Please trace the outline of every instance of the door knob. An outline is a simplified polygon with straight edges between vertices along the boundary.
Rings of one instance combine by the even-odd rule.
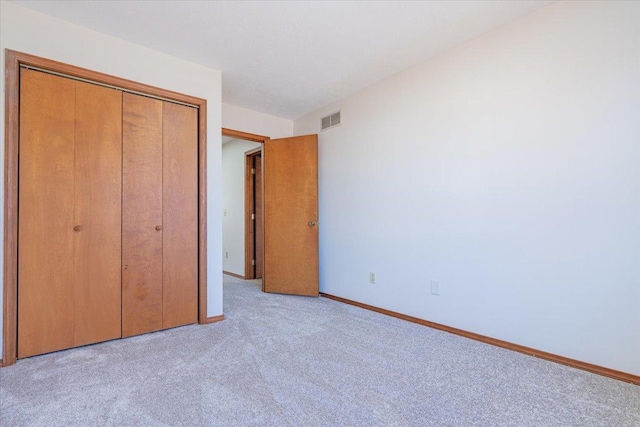
[[[308,225],[312,227],[316,225],[316,221],[310,221]]]
[[[82,227],[79,225],[75,225],[73,229],[77,232],[82,230]]]
[[[158,225],[154,228],[158,231],[162,230],[162,226],[160,225]]]

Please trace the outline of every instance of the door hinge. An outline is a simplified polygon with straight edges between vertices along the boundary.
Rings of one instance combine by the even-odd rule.
[[[252,260],[251,265],[254,266],[255,266],[255,260]]]
[[[255,172],[255,168],[252,168],[251,170],[251,174],[254,175],[255,175],[256,171]]]
[[[255,214],[252,214],[251,217],[252,220],[255,220]]]

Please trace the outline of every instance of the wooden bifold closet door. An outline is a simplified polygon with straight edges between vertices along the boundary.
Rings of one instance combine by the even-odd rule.
[[[107,340],[120,337],[121,299],[120,258],[121,236],[121,174],[122,92],[30,70],[21,70],[21,78],[18,278],[18,358]]]
[[[122,333],[124,337],[197,322],[198,238],[197,231],[197,109],[132,94],[125,93],[123,99],[123,260]]]
[[[198,298],[198,109],[37,71],[22,69],[20,76],[20,123],[18,263],[18,358],[84,345],[197,322]]]

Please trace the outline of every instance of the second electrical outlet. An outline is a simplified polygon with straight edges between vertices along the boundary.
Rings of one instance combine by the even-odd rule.
[[[375,274],[374,272],[370,272],[370,277],[369,279],[371,284],[375,284],[376,283],[376,279]]]

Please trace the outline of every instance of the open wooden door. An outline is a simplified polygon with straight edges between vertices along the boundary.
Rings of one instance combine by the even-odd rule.
[[[263,288],[265,292],[313,296],[318,296],[318,197],[317,134],[296,137],[266,140],[264,144],[263,160],[264,218],[264,249]]]

